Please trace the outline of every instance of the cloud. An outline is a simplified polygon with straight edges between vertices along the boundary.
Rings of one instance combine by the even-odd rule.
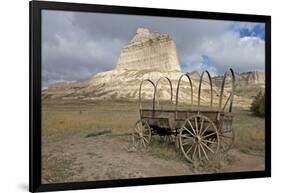
[[[113,61],[117,61],[120,50],[125,43],[116,38],[112,38],[93,36],[85,29],[77,26],[74,21],[75,14],[72,12],[66,12],[48,11],[43,13],[43,30],[42,37],[43,42],[42,47],[42,86],[44,87],[51,83],[61,81],[68,81],[68,82],[86,79],[90,78],[94,74],[98,72],[112,69]]]
[[[196,54],[189,57],[188,63],[181,65],[183,71],[193,72],[194,71],[202,72],[206,70],[210,72],[211,76],[214,76],[218,74],[216,67],[213,65],[213,61],[211,61],[210,57],[206,55],[196,55]]]
[[[166,33],[173,37],[179,51],[180,61],[183,71],[191,71],[196,70],[201,71],[207,69],[213,74],[220,74],[231,66],[237,71],[264,70],[264,59],[265,55],[264,48],[264,40],[261,35],[264,31],[264,24],[254,23],[225,21],[196,19],[177,18],[123,15],[117,14],[88,13],[80,12],[58,11],[50,11],[44,10],[42,16],[42,86],[44,87],[53,82],[62,81],[75,81],[89,78],[98,72],[113,69],[116,65],[122,47],[126,45],[134,35],[137,28],[141,26],[147,27],[152,31],[157,31],[161,33]],[[244,29],[245,35],[240,34]]]
[[[257,70],[261,71],[264,70],[265,58],[265,41],[259,38],[250,36],[248,37],[240,37],[239,33],[231,31],[226,31],[216,37],[210,38],[198,43],[196,50],[191,55],[187,55],[184,62],[191,64],[191,68],[196,68],[197,65],[202,67],[202,59],[201,55],[204,54],[210,58],[212,62],[212,71],[221,74],[229,68],[231,67],[237,71],[250,71]]]

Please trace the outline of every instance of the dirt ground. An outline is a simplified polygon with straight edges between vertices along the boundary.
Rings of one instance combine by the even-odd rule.
[[[211,170],[202,168],[194,168],[194,166],[183,159],[164,159],[154,156],[150,152],[150,148],[144,151],[138,151],[131,148],[129,143],[128,136],[116,136],[111,134],[85,138],[85,135],[77,134],[51,145],[45,145],[43,149],[43,155],[46,160],[51,162],[54,161],[55,166],[48,166],[51,167],[56,167],[57,173],[49,173],[43,169],[43,181],[47,183],[58,182],[87,181],[99,180],[120,179],[133,178],[182,175],[188,175],[202,173],[225,172],[249,171],[264,170],[264,157],[259,155],[252,155],[243,153],[236,149],[231,150],[227,155],[232,157],[232,162],[221,166],[220,169]],[[174,146],[173,147],[175,151],[181,151]],[[173,144],[166,144],[171,146]]]

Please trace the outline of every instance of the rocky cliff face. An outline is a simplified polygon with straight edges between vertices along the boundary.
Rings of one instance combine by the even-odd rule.
[[[43,99],[53,98],[68,99],[100,100],[107,99],[115,99],[134,100],[138,99],[139,93],[139,86],[142,80],[149,79],[155,82],[161,77],[165,76],[171,79],[173,90],[173,97],[175,102],[176,89],[179,77],[182,75],[180,68],[177,48],[174,41],[169,35],[156,32],[151,32],[145,28],[139,28],[131,41],[122,49],[115,69],[97,74],[90,79],[86,81],[71,83],[57,83],[49,85],[47,90],[44,90],[42,95]],[[255,72],[242,73],[237,75],[238,87],[240,91],[235,100],[242,104],[249,104],[251,101],[250,96],[245,98],[243,95],[243,89],[250,85],[258,85],[258,87],[264,85],[264,74]],[[158,86],[156,97],[159,99],[170,100],[170,89],[167,79],[162,79]],[[191,99],[190,87],[187,78],[182,78],[181,87],[178,100],[187,102]],[[202,86],[202,103],[208,103],[210,99],[210,88],[208,79],[204,79]],[[196,104],[200,75],[197,71],[189,73],[193,81],[194,101]],[[214,103],[218,101],[222,76],[213,77],[214,87]],[[153,88],[148,84],[144,84],[142,97],[146,99],[151,99],[153,95]],[[225,96],[227,96],[229,91],[230,85],[227,81]]]
[[[157,32],[151,32],[146,28],[138,28],[136,34],[127,46],[123,47],[121,51],[116,69],[119,70],[125,69],[134,70],[154,70],[165,69],[168,71],[175,71],[180,72],[179,60],[178,55],[177,49],[174,41],[169,35],[165,34],[161,34]]]
[[[249,72],[237,73],[235,74],[236,82],[236,86],[238,87],[242,87],[257,86],[264,87],[265,81],[265,74],[264,72],[252,71],[253,72]],[[216,86],[220,86],[223,78],[223,76],[217,76],[212,78]]]
[[[236,83],[235,96],[236,100],[235,100],[237,105],[248,106],[250,106],[251,103],[255,95],[256,96],[259,90],[264,90],[265,86],[265,72],[260,72],[254,71],[252,72],[235,73]],[[221,87],[223,76],[217,76],[212,78],[215,86],[219,88]],[[230,92],[231,88],[231,84],[230,77],[228,77],[225,86],[225,90]]]
[[[241,84],[249,85],[254,84],[264,84],[265,82],[265,73],[263,72],[253,71],[255,72],[247,72],[239,74],[240,76],[240,80]]]

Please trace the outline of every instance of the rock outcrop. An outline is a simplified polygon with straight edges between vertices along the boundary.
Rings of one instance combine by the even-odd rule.
[[[263,72],[253,71],[255,72],[247,72],[239,74],[241,78],[240,81],[242,83],[246,85],[260,84],[264,84],[265,82],[265,73]]]
[[[169,35],[165,34],[161,34],[157,32],[151,32],[146,28],[138,28],[136,34],[127,46],[123,47],[121,51],[116,69],[119,70],[123,69],[136,70],[153,70],[153,69],[157,70],[161,69],[161,70],[165,69],[167,71],[175,71],[180,72],[180,69],[178,53],[175,42]]]
[[[253,71],[251,72],[235,73],[236,82],[236,86],[239,87],[257,86],[264,87],[265,81],[265,74],[266,73],[257,71]],[[223,78],[223,76],[216,76],[212,78],[216,86],[220,86]]]

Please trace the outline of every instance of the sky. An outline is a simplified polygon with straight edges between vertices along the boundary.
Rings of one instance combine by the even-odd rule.
[[[217,75],[222,74],[231,67],[237,72],[256,71],[264,71],[265,63],[265,27],[264,23],[243,22],[199,19],[141,16],[78,12],[62,11],[42,10],[42,88],[51,83],[64,81],[71,82],[88,79],[99,72],[110,70],[115,68],[122,47],[126,46],[135,34],[138,27],[147,27],[150,31],[168,34],[175,40],[178,49],[181,68],[183,72],[199,71],[208,70],[213,75]]]

